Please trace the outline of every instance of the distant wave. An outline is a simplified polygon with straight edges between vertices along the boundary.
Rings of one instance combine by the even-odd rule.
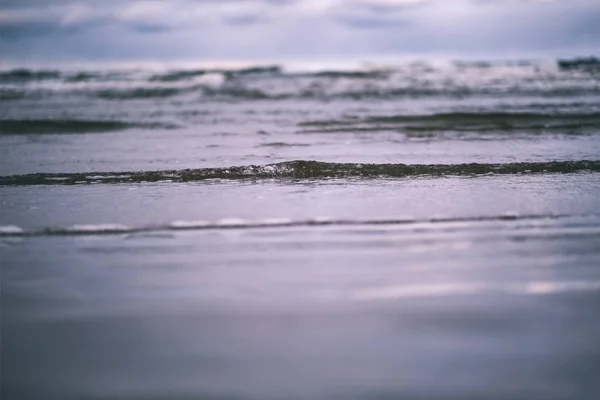
[[[493,62],[485,61],[473,62],[455,61],[440,65],[425,62],[399,63],[395,65],[349,69],[326,69],[311,71],[289,71],[280,66],[256,66],[247,68],[179,69],[160,71],[149,69],[59,71],[54,70],[17,69],[0,71],[0,87],[7,92],[1,95],[4,101],[15,101],[41,91],[49,95],[78,95],[120,100],[177,96],[186,93],[197,93],[204,98],[227,101],[233,99],[253,100],[308,99],[376,99],[433,97],[462,98],[470,96],[543,96],[559,97],[600,96],[600,82],[598,74],[585,72],[598,71],[599,60],[592,57],[546,63],[531,61]]]
[[[537,131],[559,131],[563,133],[585,129],[600,128],[600,113],[575,113],[571,114],[563,113],[493,112],[455,112],[424,115],[401,115],[379,116],[339,120],[323,120],[302,122],[298,125],[309,129],[302,132],[309,133],[320,133],[361,130],[379,130],[400,129],[406,131],[438,131],[442,130],[461,131],[474,131],[482,133],[501,130],[506,131],[518,130]]]
[[[210,73],[206,70],[180,70],[176,71],[172,71],[167,73],[161,74],[156,74],[150,77],[149,80],[151,82],[173,82],[190,79]]]
[[[94,92],[95,97],[106,99],[123,100],[130,99],[151,98],[170,97],[184,92],[186,89],[176,88],[154,88],[150,87],[148,88],[120,89],[113,89],[101,90]]]
[[[270,95],[267,93],[258,89],[247,88],[237,86],[239,87],[226,87],[214,88],[206,87],[202,88],[202,92],[203,96],[213,99],[217,99],[221,98],[226,99],[261,100],[270,99],[282,99],[287,98],[290,96],[282,95]]]
[[[581,57],[583,58],[565,59],[559,59],[557,63],[560,69],[564,71],[572,71],[574,70],[588,72],[600,72],[600,59],[595,57]]]
[[[20,100],[21,99],[25,98],[27,95],[26,91],[13,89],[0,88],[0,101]]]
[[[229,79],[242,76],[259,75],[277,75],[282,73],[282,68],[279,66],[257,66],[255,67],[236,69],[204,69],[174,70],[163,73],[152,75],[149,79],[150,82],[176,82],[188,80],[210,74],[221,74]]]
[[[334,163],[314,161],[297,160],[273,164],[240,166],[225,168],[211,168],[126,172],[59,173],[38,173],[22,175],[0,176],[0,185],[67,185],[93,183],[175,182],[200,181],[210,179],[315,179],[338,178],[377,178],[427,176],[515,174],[570,173],[585,171],[600,172],[600,160],[559,161],[545,162],[529,162],[498,164],[481,164],[477,163],[465,164],[380,164]]]
[[[6,71],[0,71],[0,83],[13,82],[23,82],[36,80],[55,79],[59,79],[61,76],[61,72],[54,70],[35,70],[20,68]]]
[[[8,225],[0,226],[0,237],[45,236],[117,235],[151,232],[193,230],[261,229],[268,228],[343,226],[383,226],[428,224],[435,225],[452,224],[457,222],[466,223],[550,220],[575,218],[598,219],[600,215],[538,214],[528,214],[524,215],[512,214],[469,217],[425,218],[390,218],[368,219],[336,219],[324,218],[302,219],[276,219],[248,220],[233,218],[228,218],[215,221],[198,221],[190,220],[176,221],[166,224],[155,224],[133,227],[115,223],[91,224],[78,224],[69,226],[26,230],[14,225]],[[590,225],[588,230],[583,229],[582,233],[599,234],[595,220]]]
[[[157,128],[173,128],[174,126],[166,124],[154,123],[145,124],[114,120],[93,120],[71,119],[4,119],[1,123],[1,130],[2,134],[13,135],[40,134],[63,134],[86,133],[109,132],[141,127],[146,129]]]
[[[186,87],[155,87],[150,84],[146,87],[123,88],[115,84],[105,83],[105,88],[84,87],[72,88],[66,86],[58,88],[28,88],[0,87],[0,101],[16,101],[24,99],[55,98],[63,96],[78,96],[96,98],[107,100],[128,100],[169,98],[188,94],[197,95],[198,100],[221,101],[242,100],[246,101],[311,100],[319,101],[346,100],[383,100],[437,98],[452,99],[462,99],[470,97],[508,98],[519,97],[572,98],[590,97],[595,98],[600,96],[600,85],[546,86],[542,86],[534,88],[511,85],[508,81],[506,87],[488,87],[484,85],[469,87],[457,85],[453,87],[426,87],[417,82],[411,87],[394,88],[392,83],[388,87],[375,88],[367,84],[362,87],[351,86],[337,87],[328,82],[321,82],[317,80],[330,78],[315,78],[313,83],[291,84],[287,87],[266,82],[260,85],[241,83],[218,85],[208,85],[193,83]]]
[[[316,72],[311,74],[307,74],[307,76],[335,78],[364,79],[370,79],[387,78],[392,71],[388,70],[384,70],[362,71],[356,70],[354,71],[326,71]]]

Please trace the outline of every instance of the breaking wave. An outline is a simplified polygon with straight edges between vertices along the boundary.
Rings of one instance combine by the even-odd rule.
[[[272,99],[366,99],[440,97],[461,98],[467,96],[546,96],[556,97],[600,96],[600,81],[597,73],[600,62],[595,57],[547,62],[526,61],[506,62],[462,62],[456,61],[443,64],[420,62],[402,62],[386,66],[366,66],[350,69],[295,70],[276,65],[233,69],[229,68],[157,70],[148,69],[133,69],[96,71],[90,70],[70,71],[19,69],[0,71],[0,79],[3,89],[12,90],[1,97],[6,101],[15,101],[42,91],[51,95],[73,94],[111,99],[132,99],[176,96],[191,92],[210,98],[257,100]]]
[[[501,174],[573,173],[583,171],[600,172],[600,160],[507,163],[503,164],[481,164],[477,163],[463,164],[378,164],[334,163],[314,161],[298,160],[265,165],[236,166],[228,168],[208,168],[152,171],[120,172],[68,173],[40,173],[6,176],[0,176],[0,185],[67,185],[93,183],[130,183],[153,182],[188,182],[218,179],[238,180],[243,179],[316,179],[339,178],[396,178],[422,176],[473,176]]]

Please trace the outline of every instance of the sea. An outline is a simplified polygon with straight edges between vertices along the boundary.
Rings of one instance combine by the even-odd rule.
[[[304,399],[383,400],[593,400],[600,395],[600,60],[584,59],[490,60],[411,59],[393,62],[158,65],[153,64],[47,68],[5,68],[0,71],[0,175],[1,399],[177,399],[250,400]]]

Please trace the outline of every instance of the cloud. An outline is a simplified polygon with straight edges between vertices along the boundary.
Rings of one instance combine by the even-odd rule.
[[[600,3],[596,0],[433,0],[111,0],[53,0],[8,0],[0,5],[0,53],[13,60],[54,59],[136,59],[255,58],[366,57],[382,55],[423,54],[486,54],[528,55],[541,53],[598,52],[600,40]]]

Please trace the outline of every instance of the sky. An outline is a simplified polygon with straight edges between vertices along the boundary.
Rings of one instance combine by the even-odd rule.
[[[4,61],[15,63],[47,62],[155,60],[160,61],[193,60],[256,60],[367,59],[413,56],[427,57],[448,56],[456,58],[519,58],[566,57],[600,55],[600,0],[138,0],[0,0],[0,52]]]

